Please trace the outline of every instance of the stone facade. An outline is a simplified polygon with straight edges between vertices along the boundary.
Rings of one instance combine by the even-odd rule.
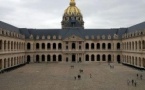
[[[80,62],[85,63],[92,62],[97,63],[104,62],[108,62],[121,63],[144,69],[145,69],[145,28],[140,28],[141,26],[138,25],[139,28],[136,28],[134,30],[130,30],[130,28],[126,28],[125,30],[119,29],[115,30],[111,30],[109,31],[114,31],[116,33],[112,33],[105,30],[104,30],[103,34],[98,34],[101,31],[93,30],[87,31],[90,32],[94,31],[93,32],[97,33],[97,35],[96,35],[92,33],[91,35],[87,33],[85,34],[81,33],[84,37],[80,37],[82,36],[77,34],[81,32],[86,32],[87,30],[80,31],[73,27],[61,27],[66,29],[61,31],[61,35],[56,34],[52,35],[49,34],[56,32],[55,30],[50,33],[50,30],[46,31],[48,30],[43,31],[43,33],[49,33],[46,35],[38,35],[35,33],[33,33],[37,30],[33,30],[16,28],[12,26],[6,24],[5,26],[0,23],[0,71],[3,70],[27,63],[44,62],[60,62],[58,63],[64,62],[68,63],[73,62]],[[64,38],[64,33],[70,33],[70,35],[66,35]],[[119,34],[119,31],[125,31],[121,34]],[[68,14],[66,16],[68,15],[69,11],[68,11],[64,14]],[[77,6],[73,7],[77,10]],[[68,30],[67,32],[67,29],[71,29],[71,28],[74,30]],[[62,19],[65,19],[64,15]],[[106,34],[104,32],[109,32]],[[78,9],[78,13],[80,13],[79,11]],[[42,30],[40,30],[41,34]],[[65,24],[67,21],[66,19]],[[145,25],[145,23],[142,24]],[[81,17],[82,19],[82,14]],[[79,26],[82,27],[84,26]],[[5,28],[8,27],[10,28]],[[10,30],[13,29],[15,30]]]

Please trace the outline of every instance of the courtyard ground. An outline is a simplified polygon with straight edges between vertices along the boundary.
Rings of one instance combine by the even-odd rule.
[[[144,71],[142,72],[138,70],[124,66],[121,64],[114,64],[114,69],[110,69],[110,66],[106,63],[36,63],[32,64],[27,64],[27,65],[12,71],[4,73],[5,74],[0,74],[0,90],[145,90],[145,73]],[[133,79],[137,82],[137,86],[136,87],[131,85],[131,81],[129,87],[127,84],[127,80],[131,80]],[[143,77],[143,80],[139,80],[141,79],[136,76],[137,72],[140,76],[142,73]],[[80,80],[76,79],[75,81],[74,76],[78,76],[76,75],[81,75],[81,79]],[[80,69],[83,69],[84,72],[82,73],[79,72]],[[69,67],[74,64],[74,68]],[[92,77],[90,79],[90,73]]]

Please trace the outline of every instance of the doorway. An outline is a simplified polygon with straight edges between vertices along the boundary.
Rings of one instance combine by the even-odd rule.
[[[76,55],[72,55],[72,62],[76,62]]]

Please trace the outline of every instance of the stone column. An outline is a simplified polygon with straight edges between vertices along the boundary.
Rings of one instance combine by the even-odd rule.
[[[2,71],[4,68],[4,59],[2,59]]]
[[[47,55],[45,55],[45,62],[47,62]]]
[[[11,63],[12,63],[10,58],[9,61],[9,67],[11,67]]]
[[[41,64],[42,61],[42,55],[39,55],[39,60]]]

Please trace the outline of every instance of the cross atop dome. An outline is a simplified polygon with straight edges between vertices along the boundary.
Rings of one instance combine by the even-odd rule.
[[[70,0],[70,6],[75,6],[76,5],[75,0]]]

